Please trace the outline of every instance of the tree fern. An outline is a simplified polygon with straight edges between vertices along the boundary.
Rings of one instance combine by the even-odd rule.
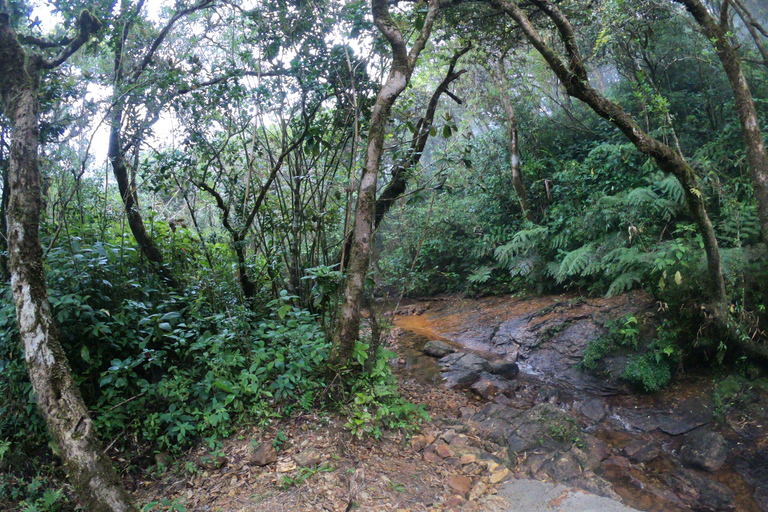
[[[496,248],[494,252],[495,259],[502,265],[507,268],[511,268],[510,266],[516,256],[526,254],[533,250],[547,238],[549,234],[549,228],[541,226],[535,226],[535,227],[517,232],[511,241]]]
[[[658,182],[657,185],[662,195],[663,196],[668,199],[679,205],[684,205],[684,190],[677,178],[670,174],[667,174],[665,178]]]

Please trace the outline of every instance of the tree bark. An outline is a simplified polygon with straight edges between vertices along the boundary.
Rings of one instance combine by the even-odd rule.
[[[768,244],[768,156],[751,92],[741,67],[741,60],[736,50],[731,44],[728,37],[729,29],[727,12],[729,0],[725,0],[722,7],[720,24],[715,20],[699,0],[674,0],[684,5],[700,26],[704,34],[713,44],[727,76],[732,90],[745,144],[748,163],[756,202],[763,240]]]
[[[377,97],[370,122],[368,141],[358,195],[353,225],[354,235],[351,248],[343,301],[340,309],[339,322],[333,344],[332,361],[339,366],[347,365],[359,335],[360,317],[360,306],[363,298],[365,281],[370,262],[370,253],[374,232],[374,221],[376,210],[376,188],[388,118],[394,102],[407,86],[419,55],[428,41],[438,9],[438,0],[430,0],[423,25],[409,54],[405,40],[397,24],[389,14],[387,0],[371,0],[374,23],[390,45],[393,56],[390,72]]]
[[[680,182],[683,188],[690,213],[702,237],[707,259],[711,301],[716,316],[722,319],[727,299],[727,295],[722,271],[719,249],[712,224],[707,212],[696,174],[680,154],[643,131],[630,115],[617,104],[612,102],[590,86],[586,68],[576,45],[576,38],[571,24],[558,7],[548,0],[531,0],[534,4],[553,21],[567,54],[568,64],[563,61],[557,53],[538,33],[526,15],[513,0],[491,0],[491,4],[507,13],[520,27],[528,40],[541,55],[563,84],[568,94],[586,103],[599,115],[613,124],[642,152],[652,157],[663,171],[673,174]]]
[[[103,453],[93,423],[73,378],[58,337],[47,294],[43,253],[38,234],[42,203],[38,155],[39,133],[38,119],[39,107],[38,101],[40,69],[57,66],[81,46],[100,25],[86,10],[81,14],[79,42],[67,48],[54,60],[48,61],[35,54],[27,54],[21,45],[5,11],[5,2],[0,0],[0,82],[3,110],[11,122],[12,132],[9,178],[10,195],[7,214],[9,241],[11,283],[20,333],[25,350],[26,365],[39,408],[46,422],[50,434],[59,449],[70,479],[84,509],[95,512],[133,512],[137,510],[121,483],[110,461]]]

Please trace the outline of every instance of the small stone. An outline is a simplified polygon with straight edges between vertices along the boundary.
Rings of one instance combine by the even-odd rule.
[[[726,442],[723,436],[715,432],[704,430],[699,430],[687,434],[684,438],[684,443],[680,451],[681,459],[684,465],[693,468],[701,469],[712,472],[721,468],[725,462],[727,455],[727,449]]]
[[[651,461],[658,457],[660,452],[659,447],[653,442],[640,439],[633,441],[623,449],[624,455],[631,461],[637,463],[646,463]]]
[[[447,500],[444,503],[445,508],[448,509],[458,507],[462,505],[466,500],[461,496],[457,495],[453,495]]]
[[[320,463],[323,457],[321,452],[320,452],[314,448],[308,448],[297,454],[292,457],[298,466],[305,467],[311,467],[316,465]]]
[[[413,435],[410,440],[410,446],[414,452],[420,452],[428,445],[426,437],[422,435]]]
[[[423,454],[423,458],[427,461],[433,463],[440,463],[443,461],[442,460],[436,453],[432,452],[424,452]]]
[[[488,490],[488,486],[481,481],[474,486],[470,492],[469,497],[470,500],[476,500],[486,494]]]
[[[430,356],[441,358],[456,351],[456,349],[448,344],[442,341],[438,340],[430,340],[424,345],[423,349],[424,353]]]
[[[588,434],[585,437],[586,451],[590,458],[595,458],[599,462],[601,462],[608,458],[611,454],[610,448],[607,445],[597,438]]]
[[[487,468],[489,472],[493,472],[498,468],[501,466],[496,462],[491,460],[487,462]]]
[[[466,420],[472,418],[474,415],[476,411],[474,407],[462,407],[459,409],[460,417],[462,420]]]
[[[506,468],[502,468],[492,473],[489,479],[490,483],[493,484],[501,482],[509,474],[509,470]]]
[[[477,460],[476,456],[472,454],[464,454],[460,459],[461,464],[464,465],[476,462]]]
[[[429,434],[425,436],[425,437],[427,444],[433,444],[436,439],[434,435]]]
[[[253,449],[248,462],[257,466],[265,466],[276,462],[277,458],[277,453],[272,443],[267,442],[263,442]]]
[[[452,457],[452,453],[448,446],[444,444],[440,444],[436,445],[435,450],[436,454],[442,458],[447,458]]]
[[[453,493],[465,497],[469,491],[471,486],[471,482],[470,478],[462,475],[452,475],[448,477],[448,484],[451,489]]]

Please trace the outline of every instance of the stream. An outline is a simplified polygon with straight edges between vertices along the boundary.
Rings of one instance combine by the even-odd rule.
[[[669,387],[655,394],[641,394],[621,378],[627,354],[609,354],[604,361],[603,374],[599,377],[579,368],[583,347],[604,332],[605,321],[631,314],[653,325],[656,304],[644,293],[635,292],[617,297],[588,299],[564,295],[523,299],[506,296],[477,299],[446,297],[421,301],[404,301],[393,314],[400,372],[422,383],[464,389],[476,398],[479,412],[458,415],[493,446],[507,447],[508,463],[519,475],[561,483],[621,500],[627,505],[641,510],[672,512],[694,510],[768,511],[768,380],[764,377],[742,392],[734,404],[715,413],[714,376],[681,371]],[[454,353],[440,358],[425,355],[424,345],[431,341],[441,341],[440,348]],[[503,378],[492,373],[504,363],[516,363],[520,373]]]

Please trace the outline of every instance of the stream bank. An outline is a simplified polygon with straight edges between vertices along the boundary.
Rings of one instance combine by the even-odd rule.
[[[467,434],[482,440],[488,453],[502,454],[514,477],[556,482],[615,499],[640,510],[672,512],[690,510],[768,512],[768,451],[766,431],[768,424],[768,386],[764,377],[735,390],[737,399],[715,402],[716,391],[713,376],[681,372],[667,389],[651,395],[636,392],[622,378],[626,355],[609,355],[604,362],[607,372],[598,378],[579,366],[585,345],[603,333],[606,321],[631,314],[652,321],[657,307],[646,294],[636,292],[617,297],[588,299],[566,296],[541,297],[525,300],[509,297],[491,297],[477,300],[449,297],[404,304],[394,317],[401,372],[424,383],[466,390],[475,403],[456,412]],[[520,374],[499,375],[498,368],[515,363]],[[444,357],[438,359],[424,354],[423,347],[429,342],[429,351]],[[446,353],[434,352],[435,345]]]

